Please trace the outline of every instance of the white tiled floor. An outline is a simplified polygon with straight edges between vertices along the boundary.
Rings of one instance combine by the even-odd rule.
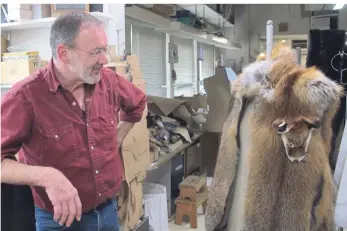
[[[175,224],[175,219],[170,222],[169,225],[169,231],[205,231],[205,218],[202,212],[201,206],[198,210],[198,225],[197,229],[190,228],[190,224],[188,223],[183,223],[180,226]]]

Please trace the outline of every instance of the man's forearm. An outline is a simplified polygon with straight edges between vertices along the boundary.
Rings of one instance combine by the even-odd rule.
[[[20,185],[40,186],[44,187],[46,183],[47,175],[46,174],[51,169],[48,167],[43,167],[26,165],[10,159],[4,159],[1,163],[1,183]]]

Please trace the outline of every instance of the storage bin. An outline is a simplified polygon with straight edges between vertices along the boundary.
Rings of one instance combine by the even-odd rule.
[[[150,183],[143,183],[143,190],[145,206],[145,216],[149,217],[149,223],[151,227],[152,227],[154,231],[169,231],[168,224],[168,219],[167,202],[166,187],[162,185],[158,184]]]

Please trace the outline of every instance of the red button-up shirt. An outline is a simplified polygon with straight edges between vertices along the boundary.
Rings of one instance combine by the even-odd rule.
[[[85,103],[86,109],[84,113],[71,93],[62,88],[54,73],[52,59],[49,65],[14,85],[4,97],[1,104],[1,160],[19,153],[21,161],[29,165],[50,166],[60,170],[71,182],[77,190],[82,203],[83,212],[88,211],[116,194],[120,187],[123,175],[123,165],[117,148],[116,129],[119,121],[140,122],[146,103],[145,94],[131,83],[107,68],[101,69],[101,81],[95,85],[86,86]],[[53,212],[53,207],[43,187],[32,187],[34,199],[36,206]]]

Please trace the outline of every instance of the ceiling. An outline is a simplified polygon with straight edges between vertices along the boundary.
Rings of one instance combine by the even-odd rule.
[[[305,4],[305,10],[308,11],[318,11],[329,10],[333,10],[333,9],[335,5],[336,4]]]

